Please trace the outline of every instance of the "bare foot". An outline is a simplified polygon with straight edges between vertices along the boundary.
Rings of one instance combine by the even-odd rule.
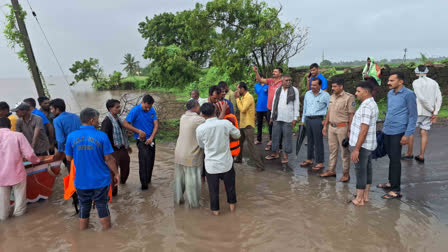
[[[353,199],[352,202],[355,206],[363,206],[364,205],[364,201],[363,200],[359,200],[359,202],[357,199]]]
[[[219,211],[212,211],[213,215],[218,216],[219,216],[220,212],[219,214]]]
[[[235,211],[236,205],[234,204],[230,204],[229,207],[230,207],[230,211],[233,212]]]

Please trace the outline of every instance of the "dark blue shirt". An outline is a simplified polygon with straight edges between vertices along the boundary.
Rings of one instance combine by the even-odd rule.
[[[319,78],[317,79],[321,79],[322,83],[321,88],[321,90],[323,90],[327,89],[327,79],[321,74],[319,74],[319,75],[315,77],[313,76],[310,80],[309,85],[311,89],[311,83],[314,79]]]
[[[257,112],[261,112],[268,111],[267,105],[268,97],[268,93],[269,85],[265,84],[266,85],[259,84],[261,83],[256,83],[255,86],[255,92],[257,95],[258,96],[256,106],[256,110]]]
[[[65,147],[67,136],[72,132],[79,129],[81,126],[81,122],[79,116],[75,114],[66,112],[63,112],[56,117],[53,122],[54,127],[55,131],[56,139],[58,146],[58,150],[59,152],[63,152],[65,151]]]
[[[103,132],[96,129],[92,126],[81,126],[80,129],[69,134],[67,138],[67,142],[65,151],[66,155],[72,156],[75,164],[76,172],[74,184],[77,189],[83,189],[81,190],[102,188],[111,184],[111,173],[105,161],[104,156],[113,153],[114,151],[110,142],[106,134]]]
[[[140,104],[131,109],[125,120],[132,124],[134,127],[145,132],[146,134],[146,139],[149,139],[153,131],[154,127],[154,123],[157,119],[156,111],[153,107],[147,112],[146,112],[142,109],[141,104]],[[134,136],[135,139],[139,139],[139,134],[135,133]]]
[[[34,109],[32,112],[32,114],[34,114],[42,118],[44,126],[45,125],[49,123],[49,121],[46,116],[43,112],[35,108]]]
[[[406,137],[414,134],[418,115],[417,114],[416,95],[412,91],[407,88],[403,86],[399,91],[395,93],[394,90],[389,90],[387,98],[387,112],[385,121],[383,127],[383,132],[388,135],[395,135],[400,134],[404,132]]]
[[[222,99],[228,103],[230,111],[231,114],[235,114],[234,111],[233,103],[229,100],[225,99]]]

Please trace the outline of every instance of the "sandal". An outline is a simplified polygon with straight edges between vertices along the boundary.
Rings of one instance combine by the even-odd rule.
[[[312,170],[315,171],[319,171],[324,168],[326,167],[324,166],[316,166],[312,167]]]
[[[401,198],[402,196],[402,194],[398,192],[394,192],[392,191],[382,196],[383,199],[390,199]],[[392,195],[392,193],[394,194],[396,195]]]
[[[383,184],[379,184],[375,187],[379,188],[384,189],[386,190],[391,188],[391,184],[389,183],[384,183]]]
[[[268,144],[265,148],[265,151],[270,151],[271,150],[271,146],[269,145]]]
[[[280,156],[277,156],[269,155],[264,158],[267,160],[272,160],[280,158]]]
[[[281,164],[288,164],[288,159],[283,159],[282,157]]]
[[[305,160],[306,161],[304,161],[299,165],[302,167],[308,167],[313,165],[313,162],[309,162]]]

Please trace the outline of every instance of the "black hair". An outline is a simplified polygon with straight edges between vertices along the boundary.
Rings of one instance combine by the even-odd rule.
[[[216,85],[214,85],[210,87],[209,90],[209,96],[212,96],[215,91],[219,96],[221,93],[221,88],[220,88]]]
[[[201,106],[200,110],[203,115],[207,117],[210,117],[215,114],[215,106],[211,103],[205,103]]]
[[[66,108],[66,106],[64,100],[59,98],[58,98],[51,100],[49,105],[55,109],[59,109],[61,113],[62,112],[65,112]]]
[[[276,69],[279,70],[280,73],[283,73],[283,69],[281,67],[277,67],[275,68],[274,67],[274,71]]]
[[[7,110],[8,112],[10,111],[10,107],[9,106],[6,102],[2,101],[1,103],[0,101],[0,110]]]
[[[120,101],[115,99],[109,99],[106,103],[106,107],[108,111],[112,108],[117,104],[120,104]]]
[[[40,106],[44,101],[49,100],[49,98],[45,96],[42,96],[37,99],[37,100]]]
[[[342,78],[335,78],[331,80],[332,85],[334,83],[335,83],[339,86],[344,86],[344,79]]]
[[[248,90],[247,85],[246,83],[242,82],[241,82],[238,84],[239,88],[242,88],[247,91]]]
[[[192,109],[198,105],[199,105],[199,102],[198,101],[194,99],[190,99],[186,104],[186,106],[187,110],[191,110]]]
[[[142,102],[150,105],[154,104],[154,100],[152,96],[150,95],[145,95],[142,100]]]
[[[82,123],[86,124],[92,119],[99,116],[99,112],[96,110],[92,108],[84,108],[80,113],[80,119]]]
[[[322,80],[320,78],[316,78],[312,80],[312,82],[317,81],[320,86],[322,85]]]
[[[199,95],[200,94],[199,90],[195,89],[194,89],[190,92],[193,93],[194,92],[198,94]]]
[[[426,66],[424,65],[420,65],[419,64],[418,69],[420,72],[424,72],[426,70]]]
[[[400,71],[398,71],[390,73],[390,76],[395,75],[396,75],[399,80],[403,80],[404,82],[404,73]]]
[[[0,118],[0,128],[6,128],[10,129],[11,128],[11,124],[10,120],[6,117],[2,117],[4,118]]]
[[[370,94],[371,94],[373,89],[372,84],[373,83],[366,81],[364,81],[359,83],[355,86],[358,87],[359,87],[368,91],[369,93]]]
[[[310,65],[309,69],[318,68],[319,68],[319,65],[316,63],[314,63]]]
[[[23,102],[24,102],[35,108],[36,106],[36,102],[34,98],[26,98],[28,99],[24,99]]]
[[[227,88],[228,86],[228,84],[224,81],[220,81],[217,86],[222,89],[223,88]]]

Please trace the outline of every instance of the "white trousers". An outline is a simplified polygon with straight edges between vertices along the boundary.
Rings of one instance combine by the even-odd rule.
[[[15,198],[13,216],[19,216],[23,215],[26,211],[27,204],[26,189],[26,178],[21,182],[12,186],[0,186],[0,220],[5,220],[9,217],[10,213],[10,197],[11,189],[13,190]]]

